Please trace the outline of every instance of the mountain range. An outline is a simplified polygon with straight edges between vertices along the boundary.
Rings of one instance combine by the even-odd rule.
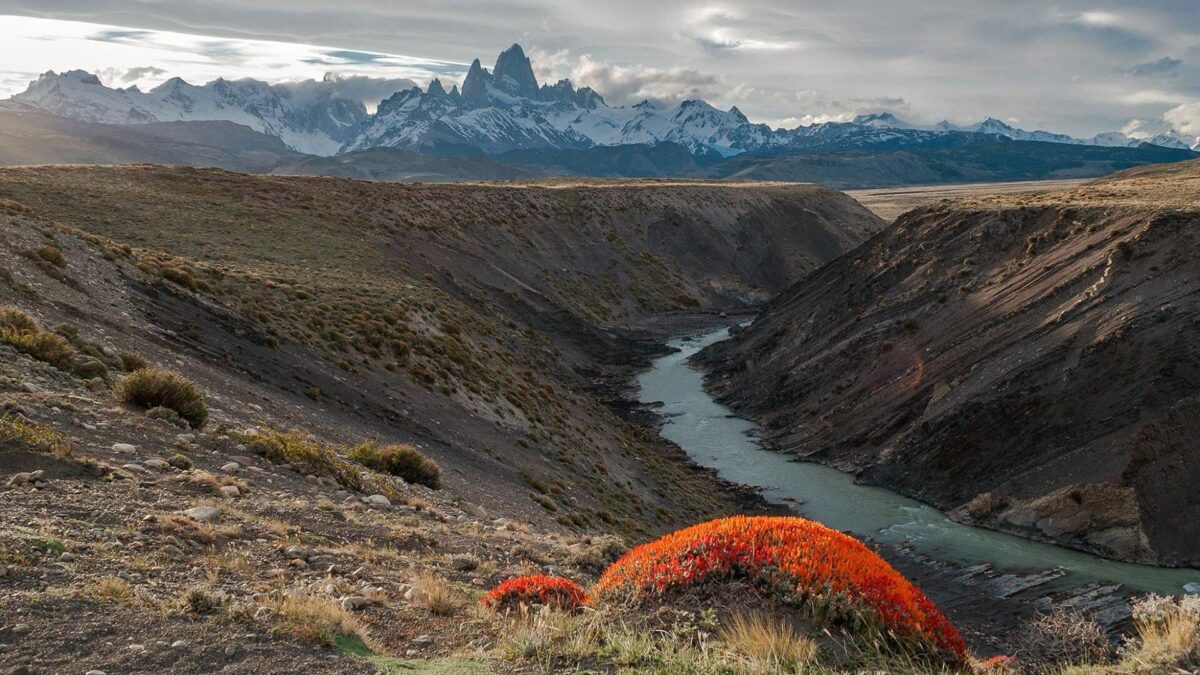
[[[383,147],[410,150],[428,154],[498,154],[518,150],[570,150],[627,145],[680,144],[695,156],[717,160],[745,153],[783,153],[829,148],[917,146],[945,141],[965,133],[1015,140],[1112,147],[1136,147],[1144,143],[1182,150],[1200,148],[1200,140],[1173,133],[1138,140],[1116,131],[1081,139],[1046,131],[1025,131],[993,117],[965,127],[943,122],[928,128],[908,123],[889,113],[864,114],[846,122],[826,122],[786,129],[751,122],[736,106],[723,111],[699,99],[669,104],[647,100],[631,106],[610,106],[597,91],[561,80],[552,85],[538,83],[530,60],[518,44],[501,53],[490,71],[474,60],[461,86],[447,87],[435,78],[426,89],[415,87],[394,93],[369,114],[362,102],[339,97],[331,87],[299,90],[254,80],[219,80],[196,86],[174,77],[149,91],[106,87],[95,75],[78,70],[44,74],[12,100],[76,121],[121,124],[198,120],[235,122],[277,138],[299,153],[328,156]]]

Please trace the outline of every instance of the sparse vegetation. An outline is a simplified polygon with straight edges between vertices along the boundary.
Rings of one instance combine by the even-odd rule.
[[[74,349],[66,339],[59,335],[42,329],[39,323],[27,313],[15,307],[3,306],[0,310],[0,343],[8,345],[38,360],[49,364],[61,370],[70,370],[76,354]]]
[[[760,613],[746,614],[738,613],[720,627],[718,633],[720,641],[735,653],[745,659],[749,668],[758,672],[774,672],[783,673],[800,672],[818,656],[818,646],[815,640],[798,632],[793,625],[779,618]]]
[[[280,620],[276,627],[276,631],[298,640],[329,648],[334,647],[340,638],[355,638],[369,645],[369,640],[365,629],[356,617],[336,603],[333,598],[318,596],[288,596],[274,604],[274,609]]]
[[[26,450],[49,453],[59,457],[68,458],[73,455],[71,445],[63,435],[48,426],[20,418],[10,414],[0,415],[0,444],[21,448]]]
[[[407,444],[395,444],[379,446],[371,442],[363,442],[350,448],[347,454],[350,459],[371,469],[399,477],[409,483],[418,484],[437,489],[441,487],[441,472],[439,466],[412,446]]]
[[[1102,626],[1075,611],[1062,609],[1036,616],[1023,630],[1019,642],[1021,649],[1016,656],[1023,662],[1059,668],[1107,662],[1112,650],[1112,646]]]
[[[435,616],[449,616],[457,613],[465,603],[462,594],[456,589],[443,577],[431,574],[427,574],[420,577],[414,582],[413,587],[417,603]]]
[[[331,476],[345,487],[359,491],[364,489],[366,482],[362,473],[350,462],[340,457],[332,447],[323,444],[306,432],[297,429],[289,432],[282,432],[265,425],[252,435],[244,435],[239,437],[273,462],[292,464],[306,471]]]
[[[159,369],[143,368],[128,374],[120,383],[117,390],[118,398],[124,402],[148,410],[159,407],[167,408],[176,412],[193,427],[201,427],[208,418],[208,409],[199,391],[191,381],[173,372]]]

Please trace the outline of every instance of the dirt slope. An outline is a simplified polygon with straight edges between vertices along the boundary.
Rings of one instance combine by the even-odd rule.
[[[772,446],[859,473],[864,481],[886,485],[949,510],[959,518],[1121,559],[1170,565],[1200,565],[1200,448],[1195,442],[1200,425],[1200,161],[1127,171],[1068,191],[1031,196],[1005,195],[939,203],[909,212],[857,250],[820,269],[770,303],[747,331],[701,356],[721,397],[764,422]]]

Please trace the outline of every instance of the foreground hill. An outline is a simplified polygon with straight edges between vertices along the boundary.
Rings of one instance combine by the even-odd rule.
[[[1200,431],[1200,325],[1197,311],[1200,289],[1200,161],[1132,170],[1067,191],[1035,195],[1005,195],[938,203],[909,212],[857,250],[820,269],[770,303],[752,325],[735,339],[711,348],[700,356],[720,397],[763,422],[769,443],[782,450],[858,473],[863,480],[889,486],[953,512],[957,518],[1122,559],[1159,564],[1200,566],[1200,506],[1194,486],[1200,478],[1200,455],[1193,440]]]

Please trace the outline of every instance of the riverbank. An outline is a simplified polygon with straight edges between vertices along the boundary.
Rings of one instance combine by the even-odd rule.
[[[1185,572],[1118,563],[1074,551],[953,522],[937,510],[881,488],[854,484],[853,477],[826,466],[801,462],[783,454],[763,449],[753,438],[757,427],[715,401],[703,388],[703,376],[686,362],[690,356],[727,333],[722,329],[669,342],[677,351],[655,359],[653,366],[637,376],[638,398],[645,410],[655,414],[661,436],[679,446],[694,461],[729,482],[752,487],[764,501],[853,534],[875,545],[886,559],[920,585],[963,628],[979,651],[1002,651],[1008,646],[994,636],[1008,633],[1037,611],[1059,606],[1087,611],[1112,630],[1122,629],[1129,616],[1127,595],[1138,590],[1180,594],[1191,577]]]

